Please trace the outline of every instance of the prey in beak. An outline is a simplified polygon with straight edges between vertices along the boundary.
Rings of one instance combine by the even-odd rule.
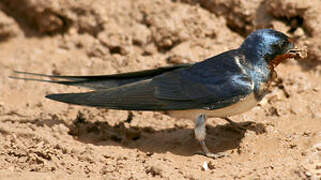
[[[292,47],[288,49],[285,53],[277,56],[269,62],[271,69],[273,69],[281,62],[285,60],[290,58],[299,59],[303,59],[307,57],[307,48],[305,47],[294,47],[292,44]]]
[[[294,47],[294,48],[287,50],[289,51],[285,54],[287,54],[291,57],[288,58],[300,59],[303,59],[307,57],[307,51],[306,47],[298,48],[299,47]]]

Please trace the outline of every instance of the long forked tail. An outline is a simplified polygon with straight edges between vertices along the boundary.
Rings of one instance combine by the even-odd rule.
[[[65,85],[76,86],[83,86],[88,88],[95,89],[94,86],[86,86],[85,82],[88,81],[86,78],[82,78],[79,76],[66,76],[50,75],[34,73],[26,72],[14,71],[15,74],[21,74],[33,76],[40,77],[53,78],[60,79],[64,79],[62,80],[50,80],[35,78],[29,78],[13,76],[9,76],[9,78],[14,79],[30,81],[34,81],[59,84]]]
[[[15,74],[21,74],[30,76],[59,79],[57,80],[49,80],[33,78],[29,78],[13,76],[9,76],[9,78],[15,79],[35,81],[42,82],[59,84],[66,85],[84,87],[96,90],[101,89],[106,89],[118,87],[127,84],[143,80],[149,79],[167,72],[177,69],[190,67],[193,64],[182,64],[174,66],[163,67],[156,69],[134,72],[118,74],[106,75],[81,76],[68,76],[50,75],[18,71],[14,71]]]
[[[53,83],[67,85],[73,85],[74,82],[75,84],[75,81],[66,81],[50,80],[40,79],[32,78],[28,78],[13,76],[9,76],[9,78],[14,79],[22,80],[33,81],[44,82],[49,83]],[[55,78],[68,79],[72,80],[72,78],[68,78],[68,76],[65,77],[65,76],[48,75],[44,74],[32,73],[26,72],[14,71],[15,74],[22,74],[41,77]],[[80,79],[77,80],[80,81]],[[84,78],[83,80],[85,80]]]

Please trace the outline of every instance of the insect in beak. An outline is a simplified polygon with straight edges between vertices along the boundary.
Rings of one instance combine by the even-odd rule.
[[[299,48],[295,47],[290,49],[285,53],[289,55],[289,58],[302,59],[306,58],[307,56],[307,49],[305,48]]]

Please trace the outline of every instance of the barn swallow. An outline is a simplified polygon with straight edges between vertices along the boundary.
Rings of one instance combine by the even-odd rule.
[[[72,93],[50,94],[46,96],[46,98],[70,104],[99,107],[122,110],[159,111],[164,111],[171,116],[182,118],[190,118],[195,119],[195,124],[194,133],[201,146],[203,154],[209,157],[215,158],[219,155],[210,152],[205,144],[206,130],[206,117],[215,117],[222,118],[233,124],[229,117],[247,111],[256,106],[268,91],[272,81],[276,76],[275,67],[284,60],[290,58],[297,58],[300,50],[296,49],[292,41],[283,33],[270,29],[262,29],[251,33],[244,41],[239,48],[227,51],[203,61],[192,64],[184,64],[168,67],[162,67],[157,69],[119,74],[92,76],[63,76],[49,75],[21,72],[16,73],[62,79],[60,80],[49,80],[14,77],[10,78],[41,81],[66,85],[86,87],[92,89],[93,91],[82,93]]]

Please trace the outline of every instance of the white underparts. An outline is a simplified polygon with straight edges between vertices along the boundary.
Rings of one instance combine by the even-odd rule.
[[[204,114],[209,117],[227,117],[235,115],[240,114],[249,110],[256,106],[258,102],[254,94],[254,93],[249,94],[249,95],[242,99],[238,102],[232,105],[222,108],[212,110],[198,109],[188,110],[184,110],[168,111],[167,114],[176,118],[193,119],[197,118],[200,114]]]

